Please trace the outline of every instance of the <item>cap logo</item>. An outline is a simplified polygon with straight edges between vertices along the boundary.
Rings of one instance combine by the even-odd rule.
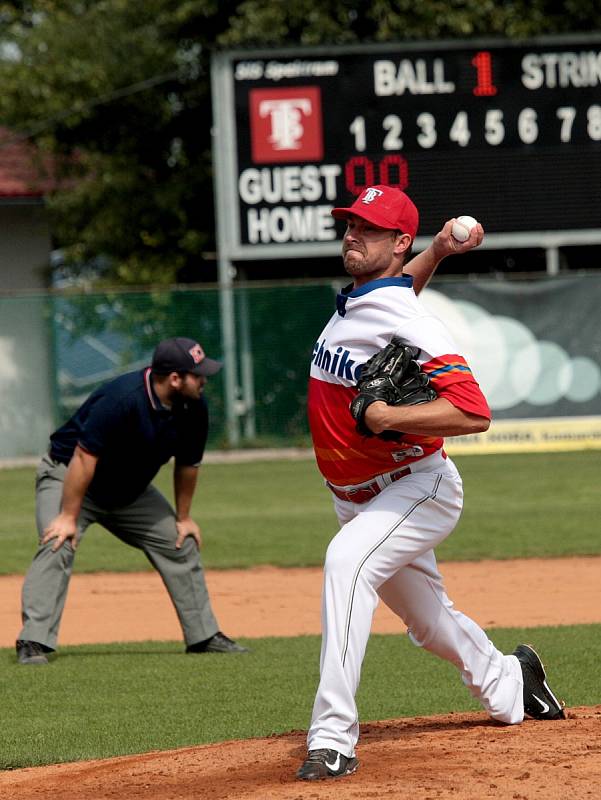
[[[377,197],[382,195],[383,193],[381,190],[371,187],[366,189],[363,197],[362,202],[366,204],[369,204],[374,201]]]
[[[199,364],[205,359],[205,354],[202,348],[199,344],[196,344],[188,351],[193,360],[195,364]]]

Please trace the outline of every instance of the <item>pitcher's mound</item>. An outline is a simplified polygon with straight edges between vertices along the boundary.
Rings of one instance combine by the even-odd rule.
[[[601,782],[601,706],[568,709],[566,721],[546,722],[527,720],[521,725],[508,727],[491,721],[482,713],[456,714],[395,720],[364,724],[358,753],[360,768],[352,777],[316,782],[295,781],[295,772],[305,756],[305,732],[298,732],[262,739],[242,740],[120,758],[0,773],[0,797],[24,800],[83,800],[248,800],[354,799],[455,800],[592,800],[599,797]]]

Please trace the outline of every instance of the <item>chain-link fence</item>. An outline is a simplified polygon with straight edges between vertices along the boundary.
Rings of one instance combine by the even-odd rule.
[[[219,288],[211,287],[164,290],[72,292],[0,298],[0,458],[42,453],[53,428],[69,416],[96,386],[120,374],[148,365],[156,342],[178,334],[199,340],[210,357],[222,356],[222,326]],[[601,415],[601,331],[598,324],[598,309],[601,305],[601,275],[586,275],[521,281],[501,281],[492,279],[440,281],[422,294],[423,304],[447,323],[485,391],[497,419]],[[238,285],[232,290],[236,335],[235,359],[237,396],[232,399],[243,445],[284,446],[309,444],[305,404],[309,364],[315,341],[334,308],[339,283],[323,282],[293,285]],[[210,448],[227,446],[226,401],[222,372],[209,380],[206,391],[211,413]]]
[[[141,368],[149,363],[153,348],[162,339],[173,336],[186,336],[197,339],[210,357],[221,358],[221,330],[219,290],[214,288],[147,292],[95,293],[54,297],[51,324],[57,376],[56,403],[60,420],[66,418],[97,385],[125,371]],[[308,365],[314,341],[330,312],[335,290],[330,284],[281,287],[241,287],[234,290],[237,353],[236,366],[239,395],[235,401],[248,444],[295,444],[308,443],[305,405]],[[206,391],[211,413],[210,445],[225,446],[225,401],[223,373],[209,379]],[[254,398],[252,407],[243,399],[246,395]]]

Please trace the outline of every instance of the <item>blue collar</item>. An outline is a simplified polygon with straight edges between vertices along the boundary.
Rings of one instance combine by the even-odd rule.
[[[375,279],[353,290],[353,284],[350,284],[339,292],[336,298],[336,306],[339,315],[343,317],[346,313],[346,303],[349,298],[354,298],[362,296],[376,289],[385,287],[394,286],[401,288],[411,288],[413,285],[413,276],[404,274],[400,277]]]

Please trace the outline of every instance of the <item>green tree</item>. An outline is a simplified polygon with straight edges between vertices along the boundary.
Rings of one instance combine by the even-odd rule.
[[[500,3],[493,0],[424,0],[419,3],[407,0],[323,0],[319,3],[309,0],[298,0],[288,3],[265,0],[248,0],[239,4],[238,14],[231,19],[229,31],[223,33],[220,42],[229,46],[274,45],[298,43],[305,45],[444,39],[487,36],[516,38],[601,29],[601,8],[596,0],[506,0]]]
[[[4,41],[10,43],[12,58],[3,60],[0,70],[4,89],[0,101],[0,116],[7,127],[34,138],[42,151],[53,155],[60,183],[48,201],[56,243],[73,263],[83,263],[100,254],[110,257],[110,279],[125,283],[173,282],[180,271],[198,269],[202,252],[213,247],[213,222],[211,192],[209,48],[227,25],[231,3],[204,1],[185,3],[162,0],[34,0],[23,9],[4,8]]]
[[[31,0],[0,4],[0,78],[0,120],[13,131],[34,141],[42,153],[52,155],[60,181],[48,200],[55,240],[73,263],[79,264],[101,255],[107,258],[109,281],[129,284],[170,283],[179,278],[202,280],[210,273],[202,254],[214,250],[214,214],[212,201],[210,55],[215,47],[252,47],[332,44],[489,36],[517,37],[601,29],[601,7],[596,0],[506,0],[425,0],[417,5],[410,0],[291,0]]]

